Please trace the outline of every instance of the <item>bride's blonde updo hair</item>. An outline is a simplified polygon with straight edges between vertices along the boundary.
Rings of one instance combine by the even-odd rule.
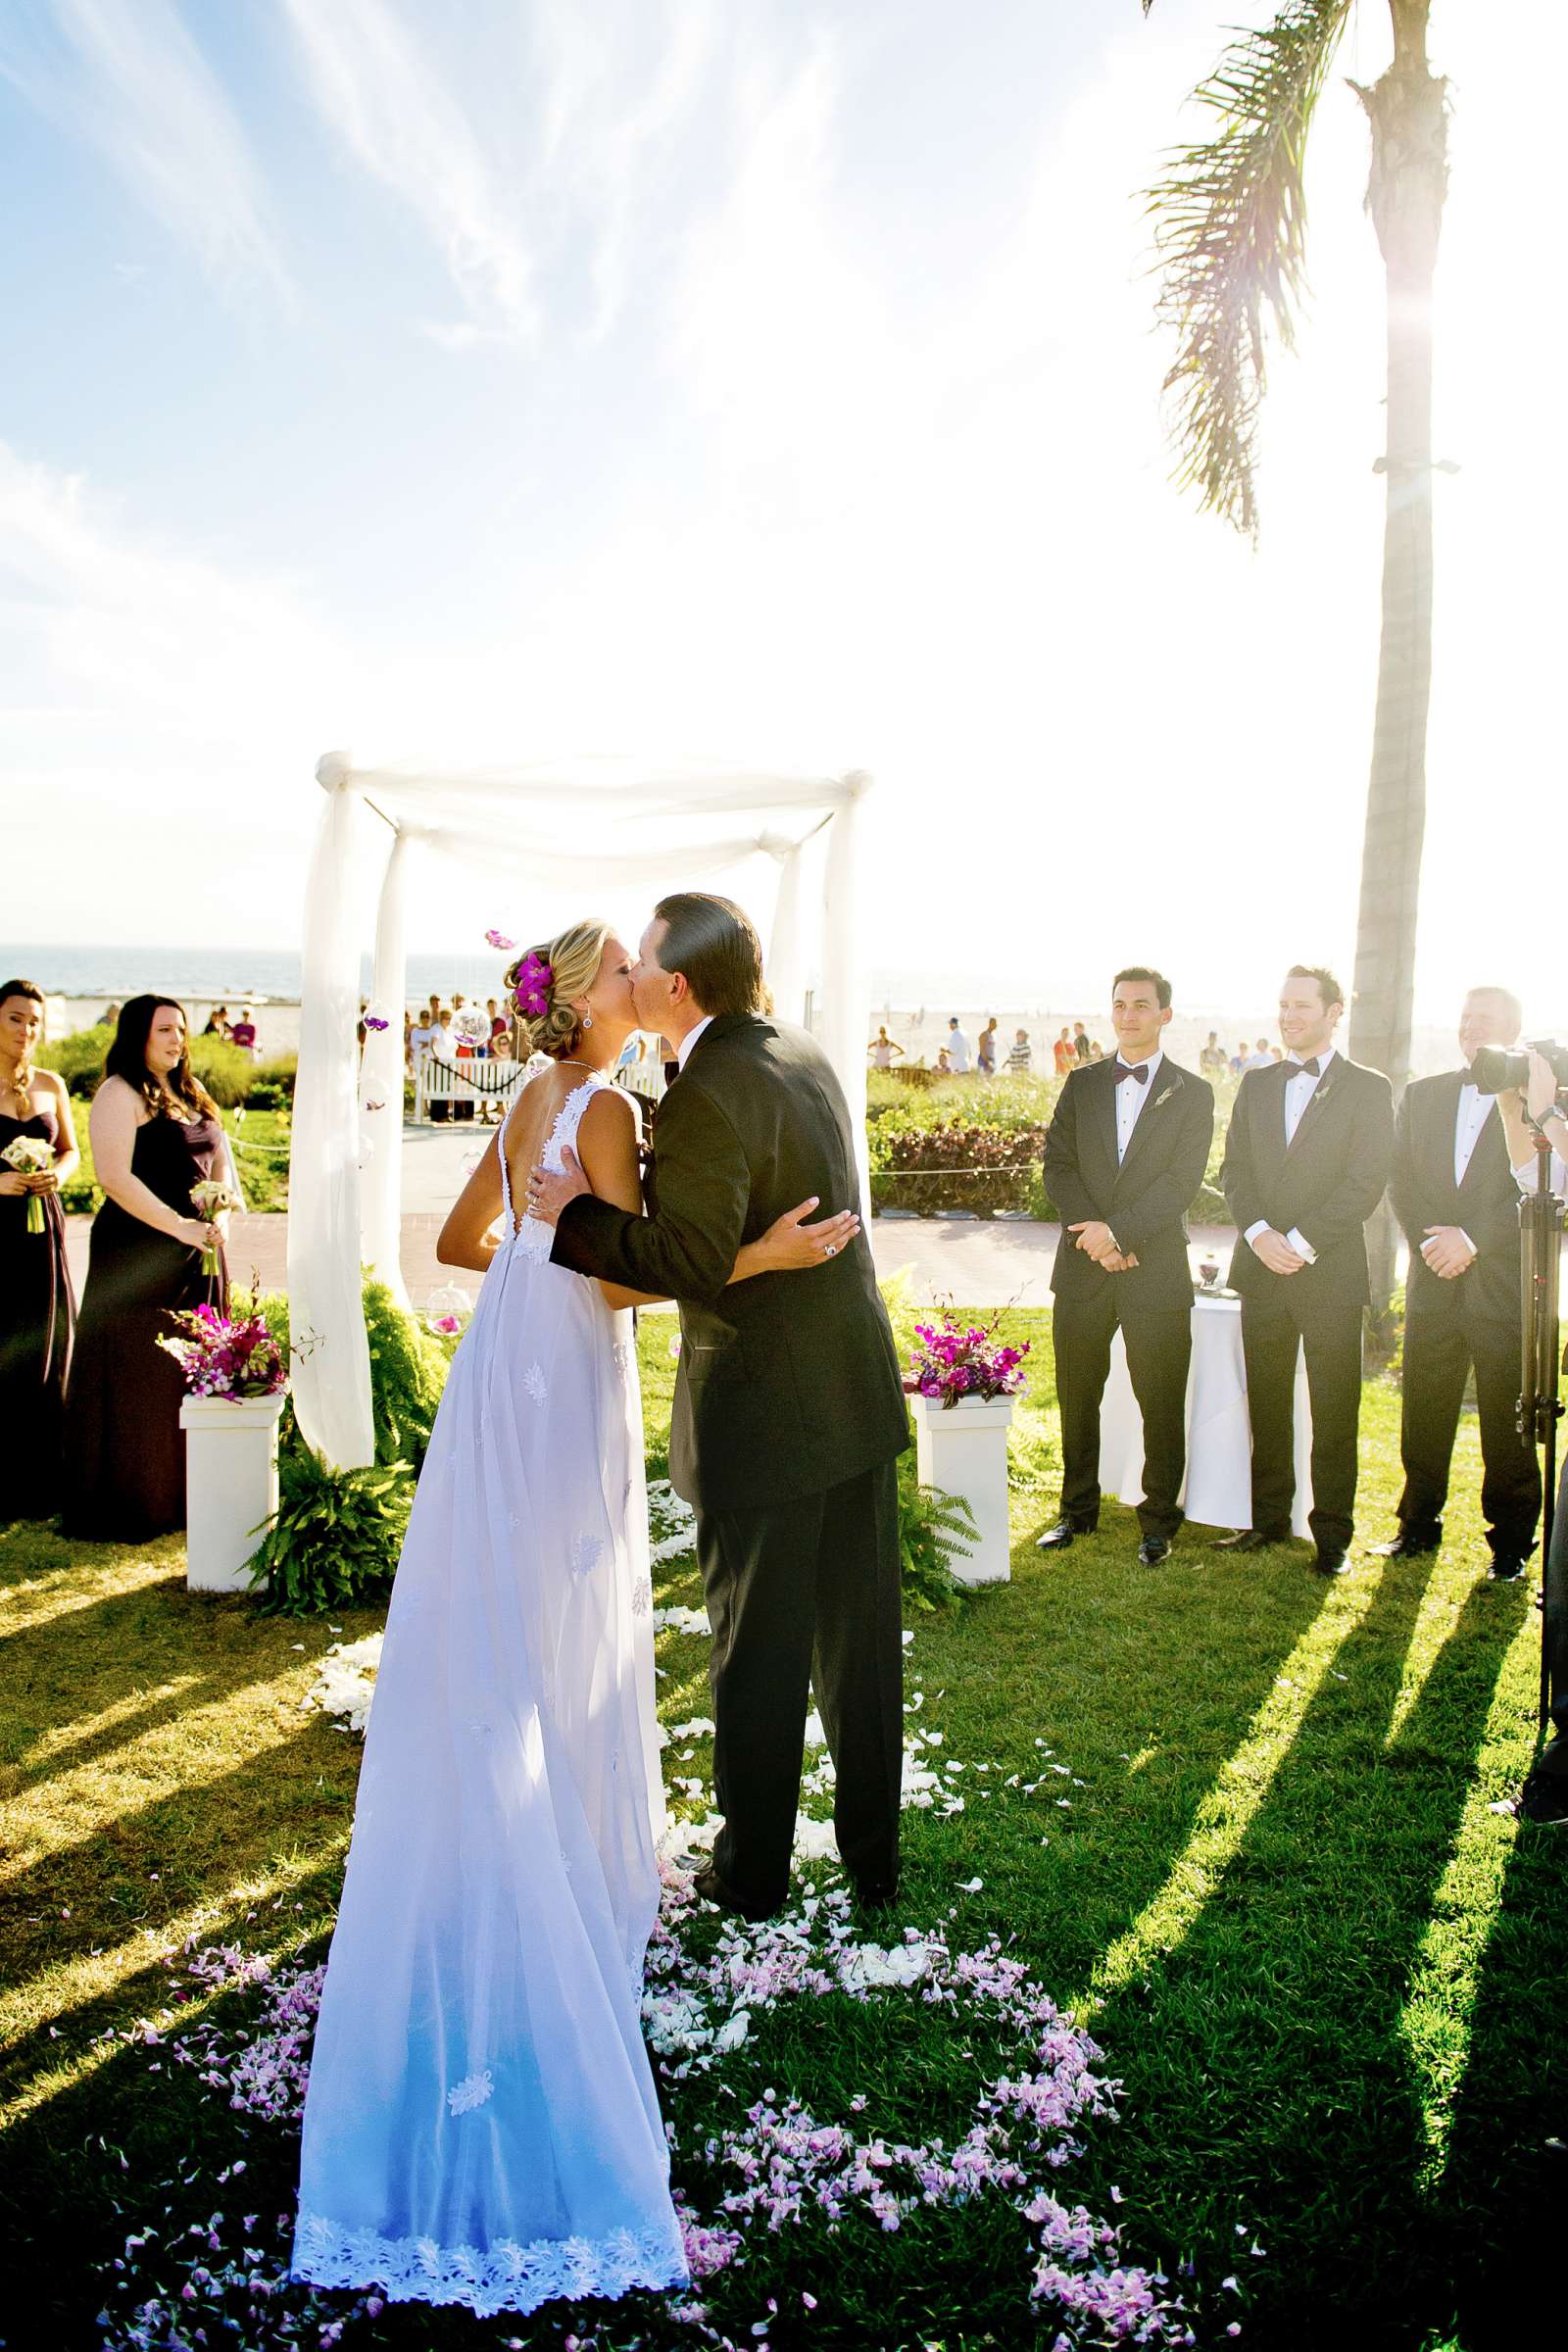
[[[569,927],[551,940],[528,949],[506,969],[505,984],[529,1053],[541,1051],[555,1059],[573,1055],[581,1039],[580,1019],[571,1000],[585,996],[595,982],[612,926],[601,918],[588,918]],[[551,977],[543,992],[545,1010],[528,1007],[518,997],[526,997],[529,966],[536,972],[540,964],[549,966]]]

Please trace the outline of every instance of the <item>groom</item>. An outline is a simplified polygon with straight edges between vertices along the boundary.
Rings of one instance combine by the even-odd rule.
[[[669,1041],[680,1066],[659,1111],[652,1213],[633,1216],[591,1195],[573,1155],[561,1176],[535,1170],[532,1213],[558,1225],[552,1262],[680,1303],[681,1347],[670,1432],[670,1479],[697,1513],[697,1549],[711,1631],[715,1797],[725,1820],[697,1889],[709,1899],[755,1920],[776,1913],[787,1895],[809,1694],[813,1684],[836,1772],[836,1842],[858,1899],[878,1905],[896,1893],[903,1738],[900,1559],[896,1458],[907,1445],[907,1421],[895,1348],[863,1232],[814,1277],[808,1304],[776,1273],[727,1286],[738,1250],[808,1194],[827,1203],[857,1200],[855,1140],[849,1109],[829,1062],[808,1035],[766,1017],[760,943],[743,910],[716,895],[679,892],[661,901],[643,937],[631,986],[641,1027]]]

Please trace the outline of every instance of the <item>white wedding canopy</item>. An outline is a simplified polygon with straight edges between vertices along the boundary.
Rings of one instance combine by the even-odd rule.
[[[399,1259],[408,851],[416,844],[519,888],[579,891],[584,912],[616,888],[653,897],[678,886],[723,886],[745,901],[744,870],[756,859],[776,865],[777,893],[767,951],[767,976],[780,1018],[804,1021],[811,976],[821,975],[813,1026],[843,1084],[859,1143],[862,1203],[867,1191],[863,1150],[867,1003],[855,906],[857,808],[871,780],[859,771],[834,777],[756,773],[704,765],[665,769],[607,758],[462,772],[400,764],[360,768],[342,752],[324,755],[316,773],[327,797],[314,848],[305,904],[300,1049],[290,1161],[288,1269],[292,1336],[303,1348],[292,1377],[296,1411],[305,1439],[340,1469],[374,1459],[368,1353],[361,1298],[361,1264],[404,1296]],[[368,1033],[362,1062],[356,1041],[360,993],[359,881],[369,826],[391,832],[376,927],[372,1007],[388,1024]]]

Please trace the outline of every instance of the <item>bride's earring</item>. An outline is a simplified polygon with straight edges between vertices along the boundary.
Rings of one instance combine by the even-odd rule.
[[[582,1019],[581,1026],[585,1032],[593,1027],[593,1019],[590,1011],[585,1010]]]

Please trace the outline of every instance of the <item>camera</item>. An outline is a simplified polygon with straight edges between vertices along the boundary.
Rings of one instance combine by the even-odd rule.
[[[1482,1095],[1495,1095],[1512,1088],[1524,1088],[1529,1080],[1528,1055],[1526,1050],[1483,1047],[1475,1053],[1470,1069],[1471,1081]],[[1568,1089],[1568,1049],[1549,1039],[1529,1041],[1529,1049],[1542,1055],[1553,1072],[1559,1091]]]

